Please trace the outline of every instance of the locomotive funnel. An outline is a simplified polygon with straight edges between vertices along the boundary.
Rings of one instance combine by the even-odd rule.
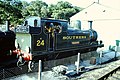
[[[90,28],[91,30],[92,28],[92,22],[94,21],[88,21]]]

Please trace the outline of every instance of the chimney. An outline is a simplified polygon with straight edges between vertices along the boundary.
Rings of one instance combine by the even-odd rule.
[[[92,22],[94,21],[88,21],[90,28],[91,30],[92,28]]]

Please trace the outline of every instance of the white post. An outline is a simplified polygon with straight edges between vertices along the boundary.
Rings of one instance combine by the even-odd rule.
[[[42,62],[43,61],[39,60],[39,65],[38,76],[38,80],[43,80],[41,78],[42,66]]]
[[[103,51],[100,51],[100,55],[99,53],[100,59],[100,65],[102,62]]]
[[[116,61],[117,56],[118,46],[116,46],[115,49],[115,56],[114,57]]]
[[[77,65],[77,69],[76,72],[77,70],[77,74],[79,74],[79,70],[80,60],[80,53],[78,53],[77,63],[76,67]]]

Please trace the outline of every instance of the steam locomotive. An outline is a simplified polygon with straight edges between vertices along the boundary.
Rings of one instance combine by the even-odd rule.
[[[91,51],[95,51],[98,47],[102,47],[104,46],[102,42],[103,41],[97,41],[97,38],[98,36],[96,31],[92,29],[92,23],[93,22],[89,21],[91,25],[89,30],[81,30],[81,28],[79,24],[77,27],[73,26],[70,26],[68,21],[64,20],[48,19],[41,18],[39,17],[33,16],[31,17],[26,18],[23,24],[24,25],[19,26],[15,28],[14,32],[9,30],[5,32],[0,31],[0,58],[0,64],[9,65],[7,64],[9,63],[5,64],[5,61],[10,62],[11,65],[12,62],[17,62],[17,66],[18,65],[21,63],[24,63],[20,60],[22,59],[27,62],[40,60],[40,59],[44,61],[46,60],[50,60],[63,58],[75,55],[79,52],[82,53]],[[8,56],[11,59],[7,59]],[[3,55],[4,57],[4,58],[2,57]]]

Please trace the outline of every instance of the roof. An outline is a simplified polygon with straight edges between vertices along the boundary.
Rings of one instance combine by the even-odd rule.
[[[91,20],[115,20],[113,19],[118,20],[120,20],[120,11],[114,9],[110,7],[100,4],[99,4],[95,2],[93,3],[83,10],[71,17],[70,20],[86,20],[84,21],[88,20],[86,21]]]

